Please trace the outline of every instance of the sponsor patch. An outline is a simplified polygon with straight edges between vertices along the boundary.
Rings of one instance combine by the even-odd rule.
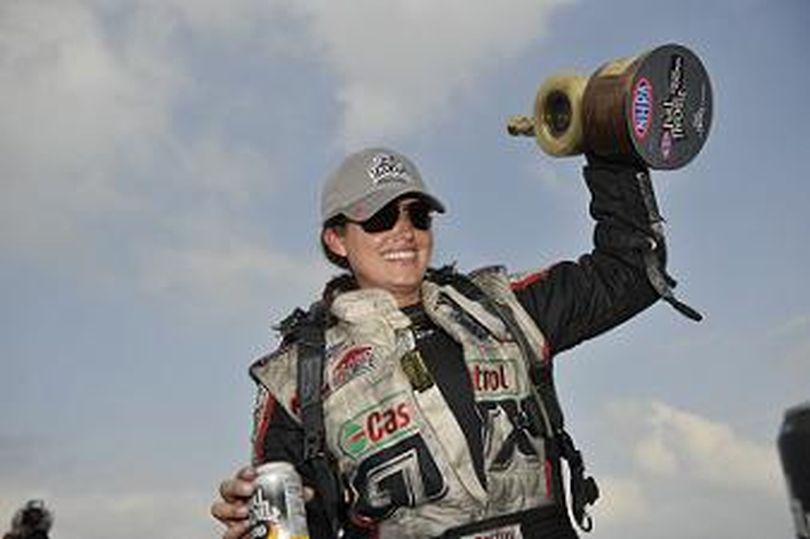
[[[364,410],[342,425],[340,429],[339,446],[344,454],[353,459],[357,459],[368,453],[391,445],[398,440],[417,430],[412,411],[404,392],[400,392],[383,399],[379,404]]]
[[[402,368],[412,387],[418,392],[422,392],[428,389],[434,385],[433,379],[429,371],[425,365],[419,350],[414,350],[404,355],[400,361]]]
[[[519,524],[514,524],[512,525],[504,526],[494,529],[470,534],[462,536],[461,539],[522,539],[523,537]]]
[[[516,365],[514,360],[492,360],[471,362],[468,367],[473,387],[476,393],[482,394],[488,397],[497,396],[516,396],[518,392]]]
[[[394,182],[399,183],[408,183],[412,181],[411,177],[402,161],[392,154],[382,152],[376,154],[371,160],[367,169],[367,173],[375,185]]]
[[[374,360],[373,347],[369,345],[362,345],[353,347],[344,352],[336,362],[331,366],[331,389],[335,390],[359,375],[371,371],[374,365]]]
[[[634,132],[637,139],[644,140],[648,133],[651,122],[653,102],[653,89],[652,85],[647,78],[642,77],[636,83],[632,92],[632,120]]]

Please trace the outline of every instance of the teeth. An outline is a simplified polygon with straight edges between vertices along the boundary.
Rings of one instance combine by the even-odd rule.
[[[410,250],[408,251],[398,251],[386,253],[383,256],[385,260],[405,260],[414,259],[416,256],[416,252]]]

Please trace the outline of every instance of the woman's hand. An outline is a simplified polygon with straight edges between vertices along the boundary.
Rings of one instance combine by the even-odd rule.
[[[247,466],[240,469],[233,478],[226,479],[220,484],[219,491],[221,499],[214,502],[211,507],[212,516],[226,526],[222,539],[238,539],[246,535],[250,531],[249,512],[249,506],[250,498],[256,489],[255,481],[257,474],[253,467]]]

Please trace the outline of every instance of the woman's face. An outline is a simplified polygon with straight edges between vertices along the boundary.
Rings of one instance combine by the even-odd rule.
[[[422,221],[418,216],[412,219],[409,211],[418,212],[430,211],[425,202],[415,198],[402,198],[389,203],[399,211],[393,228],[375,232],[366,232],[361,224],[348,222],[341,231],[331,227],[324,231],[324,240],[329,248],[336,254],[346,258],[360,288],[380,288],[392,293],[400,307],[418,303],[421,298],[420,293],[422,281],[430,260],[433,244],[433,240],[428,218],[428,228],[423,230],[414,226],[414,221]],[[385,208],[364,224],[368,223],[387,209]]]

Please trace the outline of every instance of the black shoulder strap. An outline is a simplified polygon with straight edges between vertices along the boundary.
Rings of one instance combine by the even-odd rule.
[[[649,281],[661,298],[683,315],[695,321],[701,321],[703,317],[700,313],[688,305],[682,302],[675,297],[673,290],[677,282],[664,270],[660,261],[654,251],[654,243],[659,241],[663,238],[663,229],[662,224],[664,220],[659,211],[648,171],[636,172],[636,178],[647,212],[650,225],[654,238],[648,238],[654,242],[645,249],[643,257],[646,271]]]
[[[451,269],[444,268],[434,274],[443,281],[439,284],[450,284],[467,297],[478,302],[503,321],[510,333],[516,340],[528,363],[530,377],[535,390],[545,406],[553,431],[552,436],[553,450],[568,463],[570,475],[570,486],[572,511],[579,527],[586,532],[592,530],[592,519],[585,507],[593,504],[599,497],[598,485],[593,477],[585,475],[585,468],[581,453],[576,447],[572,438],[565,429],[564,418],[554,384],[551,362],[542,360],[528,341],[509,306],[491,297],[470,278]],[[560,492],[562,504],[565,497]],[[539,431],[546,430],[541,427]]]
[[[304,428],[304,459],[308,460],[323,452],[324,448],[325,429],[321,403],[321,390],[323,383],[323,366],[325,342],[324,337],[324,318],[321,305],[316,302],[299,322],[294,330],[298,349],[298,363],[297,386],[301,417]]]
[[[340,482],[325,444],[325,430],[322,397],[326,318],[326,310],[322,302],[316,302],[303,316],[299,316],[293,330],[298,348],[298,363],[297,386],[300,408],[300,414],[304,432],[303,449],[304,464],[312,469],[315,477],[317,493],[321,500],[332,532],[336,537],[340,526],[340,511],[342,500]]]

